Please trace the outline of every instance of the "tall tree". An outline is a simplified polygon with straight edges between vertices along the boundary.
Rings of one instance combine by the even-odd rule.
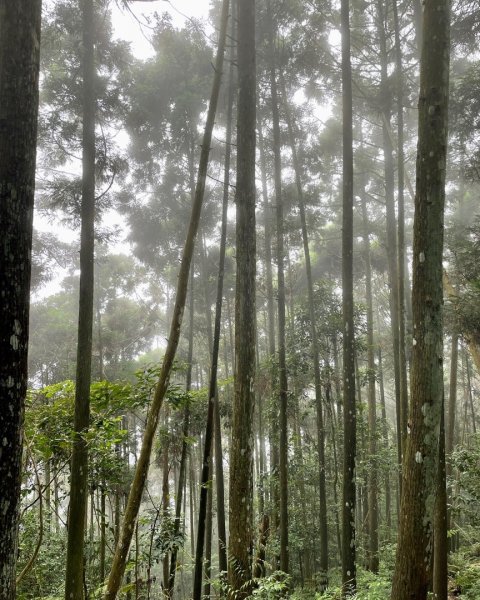
[[[105,595],[105,600],[113,600],[117,596],[125,570],[129,550],[147,478],[152,447],[159,420],[159,414],[168,388],[170,376],[179,341],[187,294],[189,274],[202,210],[212,137],[222,77],[226,37],[226,27],[221,30],[218,45],[211,94],[203,136],[193,204],[179,270],[175,301],[168,340],[159,377],[147,418],[140,452],[125,511],[121,534],[116,548]]]
[[[285,260],[284,239],[284,216],[282,190],[281,144],[279,106],[277,84],[275,45],[275,28],[270,0],[267,0],[268,37],[269,41],[269,66],[273,135],[274,175],[277,239],[276,247],[277,269],[278,357],[279,409],[279,485],[280,507],[280,569],[287,574],[289,570],[288,543],[288,469],[287,463],[288,457],[288,424],[287,420],[288,404],[288,384],[286,362],[286,332],[285,283],[284,264]]]
[[[193,596],[194,600],[202,600],[202,586],[204,547],[206,535],[207,509],[208,496],[211,491],[210,473],[211,469],[214,432],[215,400],[218,393],[217,384],[218,361],[221,327],[221,319],[225,262],[225,253],[227,229],[228,187],[224,187],[219,266],[217,282],[217,290],[213,339],[211,346],[211,365],[208,394],[207,418],[203,452],[203,460],[202,465],[198,523],[195,562]],[[221,20],[221,37],[226,38],[229,14],[229,0],[223,0]],[[210,307],[206,302],[206,310],[209,315]],[[209,335],[211,338],[211,323],[209,323]],[[228,161],[230,156],[228,149]]]
[[[311,344],[314,374],[315,396],[315,401],[317,413],[318,431],[319,494],[320,551],[320,586],[322,592],[328,581],[328,539],[325,464],[325,436],[322,399],[319,344],[315,312],[315,301],[311,261],[302,178],[300,162],[295,141],[294,126],[286,91],[285,81],[282,73],[281,78],[288,135],[292,156],[292,161],[295,174],[295,182],[297,191],[301,230],[306,272],[311,338]]]
[[[247,582],[251,581],[253,545],[253,419],[254,402],[256,325],[255,314],[256,241],[255,232],[255,209],[256,83],[255,38],[255,0],[244,0],[238,4],[238,81],[237,146],[236,217],[236,256],[237,262],[235,316],[235,373],[230,474],[229,505],[230,510],[229,561],[228,579],[236,598],[246,598],[249,594]]]
[[[426,0],[424,5],[423,42],[420,71],[419,132],[417,155],[417,176],[415,204],[413,261],[413,289],[412,294],[414,339],[412,357],[410,423],[410,433],[407,438],[403,472],[403,484],[398,545],[391,600],[425,599],[430,585],[429,568],[431,561],[440,422],[443,408],[443,334],[442,311],[443,298],[442,275],[443,230],[448,113],[450,4],[448,0]]]
[[[355,475],[356,453],[355,351],[354,344],[353,264],[353,165],[352,92],[352,72],[351,68],[349,0],[341,0],[342,70],[343,127],[343,175],[342,264],[343,316],[343,348],[344,440],[342,548],[342,571],[343,595],[348,596],[355,594],[356,584],[356,556],[355,531],[356,486]]]
[[[362,212],[363,228],[365,275],[367,332],[367,357],[368,379],[368,450],[370,465],[368,476],[368,531],[369,535],[368,558],[368,568],[373,572],[378,572],[379,563],[378,548],[378,474],[376,438],[377,440],[376,390],[375,355],[373,321],[373,304],[370,244],[368,226],[368,217],[366,201],[363,194],[362,199]]]
[[[33,210],[37,128],[41,0],[20,0],[16,2],[0,0],[0,229],[2,233],[0,260],[0,283],[2,291],[0,302],[0,437],[2,441],[0,459],[0,479],[2,483],[2,509],[0,513],[0,595],[7,600],[16,599],[15,571],[18,548],[18,526],[23,440],[22,430],[25,398],[27,387],[27,367]]]
[[[83,598],[84,538],[86,523],[86,509],[88,498],[87,482],[88,472],[88,449],[85,435],[89,426],[93,315],[94,305],[94,242],[95,200],[95,115],[96,109],[95,86],[95,59],[94,55],[95,21],[93,0],[82,0],[83,36],[82,44],[83,60],[82,191],[80,257],[80,284],[78,330],[74,427],[75,435],[72,454],[71,470],[68,539],[66,565],[65,598]]]

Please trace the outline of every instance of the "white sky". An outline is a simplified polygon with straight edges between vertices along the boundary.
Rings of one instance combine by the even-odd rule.
[[[131,42],[132,51],[138,58],[145,58],[153,53],[149,40],[150,32],[149,20],[156,12],[160,15],[166,12],[170,14],[174,25],[181,28],[187,18],[207,19],[210,4],[210,0],[135,0],[129,3],[129,9],[121,8],[114,4],[112,6],[113,21],[117,37]]]

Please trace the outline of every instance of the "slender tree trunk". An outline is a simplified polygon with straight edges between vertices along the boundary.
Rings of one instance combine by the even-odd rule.
[[[377,573],[379,568],[378,545],[378,510],[377,455],[376,438],[377,434],[376,427],[377,418],[376,413],[376,377],[375,354],[373,323],[373,298],[372,294],[370,248],[368,225],[368,216],[365,198],[362,195],[362,204],[365,272],[367,319],[367,358],[368,380],[368,443],[369,465],[368,475],[369,479],[368,491],[369,519],[369,526],[368,567],[372,572]]]
[[[255,227],[255,151],[256,93],[255,42],[255,0],[243,0],[238,6],[238,68],[239,86],[237,130],[236,241],[237,272],[236,277],[235,330],[235,389],[233,409],[232,438],[230,460],[230,500],[229,573],[229,583],[239,599],[249,596],[248,583],[251,579],[253,544],[253,423],[255,368],[255,339],[256,335],[255,308],[256,248]]]
[[[181,262],[170,332],[159,378],[147,418],[142,445],[131,488],[125,514],[121,537],[116,548],[105,596],[105,600],[115,600],[124,574],[129,549],[147,478],[150,457],[154,438],[158,423],[159,414],[168,385],[169,379],[179,340],[186,298],[190,268],[202,208],[213,129],[221,82],[226,38],[226,28],[222,28],[222,35],[219,39],[215,67],[215,71],[204,134],[202,142],[197,180],[191,216]]]
[[[186,480],[186,471],[188,455],[188,439],[190,423],[190,408],[188,400],[184,410],[182,438],[182,446],[179,470],[177,492],[175,506],[175,512],[174,535],[178,536],[181,528],[182,498]],[[190,276],[190,296],[189,319],[188,355],[187,362],[186,383],[185,388],[187,393],[190,391],[191,387],[192,374],[194,321],[194,267],[192,262]],[[173,598],[177,565],[178,548],[176,546],[172,551],[170,559],[170,566],[168,590],[169,598]]]
[[[317,419],[319,478],[319,495],[320,551],[320,582],[321,592],[328,584],[328,537],[325,468],[325,429],[323,421],[321,390],[320,360],[315,311],[315,304],[308,233],[300,163],[297,152],[290,108],[288,101],[283,73],[281,74],[284,102],[288,133],[292,156],[298,199],[307,282],[310,323],[312,341],[312,354],[314,373]]]
[[[231,27],[230,32],[231,44],[229,77],[227,103],[227,115],[226,146],[224,164],[224,178],[222,208],[222,218],[220,248],[219,276],[222,272],[222,284],[221,293],[223,298],[223,285],[224,263],[228,215],[228,203],[230,195],[230,175],[233,114],[234,95],[235,91],[234,76],[235,46],[234,41],[236,33],[236,0],[232,0],[231,7]],[[227,544],[225,510],[225,499],[221,421],[218,388],[215,393],[214,408],[215,480],[216,486],[219,572],[226,573],[228,569],[227,556]],[[218,315],[219,327],[221,326],[221,314]],[[217,329],[217,310],[216,308],[215,327]],[[220,282],[218,282],[217,297],[220,290]],[[219,349],[217,347],[217,362]],[[215,329],[214,338],[217,333]],[[217,306],[221,308],[221,303]]]
[[[381,107],[384,162],[385,195],[386,211],[386,245],[388,265],[390,315],[393,346],[395,398],[397,434],[398,462],[400,466],[402,462],[404,438],[406,434],[406,420],[405,408],[402,404],[401,391],[399,321],[398,266],[397,233],[394,192],[394,172],[393,149],[391,135],[391,102],[392,96],[388,80],[388,60],[384,10],[382,1],[378,0],[377,5],[378,34],[380,47],[381,86],[381,95],[384,100]]]
[[[449,38],[449,0],[426,0],[424,14],[424,40],[421,63],[419,111],[419,135],[417,157],[417,189],[415,201],[413,268],[413,312],[414,338],[412,358],[410,426],[404,461],[402,498],[397,555],[391,595],[392,600],[425,600],[430,583],[428,570],[432,549],[432,533],[437,479],[436,474],[438,458],[438,436],[443,406],[443,375],[442,371],[443,347],[442,309],[443,299],[442,276],[443,224],[448,114]],[[435,36],[425,34],[434,31]]]
[[[265,264],[267,299],[268,333],[268,358],[271,364],[270,373],[271,394],[276,389],[276,375],[274,366],[276,354],[275,325],[274,292],[273,288],[271,224],[271,207],[268,200],[267,175],[264,143],[261,124],[259,122],[258,127],[259,147],[264,218],[265,258]],[[279,522],[278,468],[279,459],[278,444],[278,419],[275,411],[271,417],[270,446],[271,496],[270,525],[273,532],[278,532]]]
[[[342,60],[343,129],[343,178],[342,267],[343,321],[343,343],[344,430],[343,500],[342,569],[343,596],[352,596],[356,590],[356,559],[355,526],[356,486],[355,477],[356,447],[355,365],[353,304],[353,147],[352,118],[352,83],[350,49],[349,0],[341,0]]]
[[[385,447],[387,450],[389,446],[388,426],[386,414],[385,394],[384,390],[383,369],[381,348],[379,346],[378,351],[378,374],[379,384],[380,400],[382,424],[382,435]],[[385,480],[385,509],[386,523],[389,537],[392,524],[391,517],[391,494],[390,479],[389,466],[387,465],[385,469],[384,482]]]
[[[338,431],[335,424],[335,412],[333,402],[331,398],[331,381],[328,381],[326,387],[325,393],[326,399],[326,404],[330,413],[331,440],[333,457],[333,483],[332,487],[333,491],[334,506],[335,524],[339,561],[340,565],[342,562],[342,550],[341,539],[340,522],[338,506],[339,506],[337,487],[338,485],[338,478],[339,468],[337,454],[337,443],[336,439],[338,435]]]
[[[169,481],[169,442],[168,437],[169,433],[168,428],[169,412],[168,405],[165,411],[165,419],[164,423],[165,431],[165,435],[163,440],[162,449],[163,454],[162,461],[162,518],[167,519],[169,515],[170,496]],[[167,551],[163,559],[163,590],[169,590],[169,555]]]
[[[280,435],[279,452],[280,529],[280,568],[284,573],[289,573],[288,540],[288,480],[287,476],[288,444],[288,428],[287,415],[288,385],[286,367],[285,329],[286,325],[285,307],[284,242],[284,223],[281,172],[281,155],[280,123],[276,77],[274,31],[273,19],[270,0],[267,0],[267,11],[269,23],[268,32],[270,56],[270,86],[272,110],[274,170],[274,179],[276,210],[277,242],[277,302],[278,324],[278,367],[279,389],[279,431]]]
[[[212,348],[207,417],[203,459],[202,466],[198,525],[195,561],[194,583],[193,596],[194,600],[201,600],[202,594],[203,559],[206,527],[208,495],[211,487],[209,483],[211,459],[214,431],[214,420],[215,398],[217,394],[217,377],[221,322],[225,260],[225,252],[227,228],[228,187],[223,200],[219,268],[217,283],[217,290],[214,331]],[[229,0],[223,0],[221,23],[221,37],[225,39],[228,25],[229,9]],[[209,328],[211,338],[211,322]],[[209,314],[209,306],[206,310]]]
[[[89,426],[92,347],[94,276],[94,231],[95,209],[95,123],[96,113],[94,45],[95,29],[94,0],[83,0],[82,7],[83,31],[83,97],[82,186],[80,261],[80,282],[76,382],[74,427],[75,437],[72,451],[68,538],[66,564],[65,593],[66,600],[83,598],[84,540],[86,517],[88,467],[88,448],[84,435]]]
[[[434,535],[434,553],[433,576],[433,596],[435,600],[448,600],[448,559],[447,520],[447,501],[446,478],[445,443],[445,422],[443,404],[442,402],[438,453],[439,453],[437,472],[437,484],[435,508]]]
[[[397,198],[398,212],[398,223],[397,227],[398,235],[398,311],[399,345],[400,397],[401,414],[403,419],[402,425],[403,435],[406,435],[408,408],[408,388],[406,342],[406,294],[410,294],[409,286],[406,286],[405,219],[405,205],[404,192],[405,170],[404,134],[403,95],[403,73],[402,54],[400,36],[400,29],[397,6],[397,0],[392,0],[395,35],[395,62],[397,75],[396,79],[397,89],[397,160],[398,170],[397,174],[398,184],[398,194]]]
[[[100,488],[100,547],[99,558],[100,564],[99,568],[100,572],[100,580],[102,584],[105,580],[106,568],[105,570],[106,550],[106,495],[105,486],[103,482]]]
[[[203,599],[210,598],[211,578],[212,539],[213,517],[213,483],[211,480],[208,487],[207,503],[205,533],[205,551],[204,574]],[[212,457],[210,457],[210,464],[212,461]]]
[[[455,425],[457,397],[458,353],[458,336],[455,332],[452,336],[452,344],[449,393],[448,410],[448,423],[446,439],[446,475],[447,481],[451,480],[452,474],[451,458],[455,442]],[[453,500],[453,488],[450,483],[447,489],[448,499],[447,522],[446,527],[448,532],[451,528],[451,508]],[[449,550],[452,551],[455,539],[454,537],[449,537]]]

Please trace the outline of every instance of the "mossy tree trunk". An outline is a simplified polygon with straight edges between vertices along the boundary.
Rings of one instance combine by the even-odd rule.
[[[229,563],[228,579],[237,599],[249,596],[248,582],[251,581],[253,545],[253,425],[255,369],[256,316],[255,305],[256,259],[255,209],[256,82],[255,39],[255,0],[244,0],[238,4],[238,82],[239,88],[237,126],[236,240],[236,256],[237,262],[235,316],[235,373],[230,471],[229,506],[230,510]]]
[[[443,333],[442,310],[443,302],[442,267],[448,111],[450,6],[448,0],[426,0],[424,10],[424,29],[420,76],[419,121],[413,252],[413,293],[412,297],[414,338],[412,355],[410,425],[403,465],[403,481],[398,545],[391,599],[396,600],[425,600],[431,582],[429,568],[431,561],[438,461],[440,421],[443,408]]]
[[[19,500],[22,464],[22,432],[25,398],[27,387],[27,363],[33,210],[37,128],[41,0],[0,0],[0,221],[1,239],[0,262],[0,434],[1,441],[0,478],[2,485],[0,519],[0,595],[6,600],[13,600],[16,596],[15,572],[18,547]]]

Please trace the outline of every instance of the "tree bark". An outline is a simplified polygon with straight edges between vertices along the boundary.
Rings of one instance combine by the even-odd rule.
[[[445,424],[443,404],[442,405],[438,452],[439,452],[437,472],[437,493],[435,505],[434,538],[433,590],[433,596],[435,600],[448,600],[448,568],[447,511],[446,471],[445,450]]]
[[[406,282],[406,276],[405,227],[405,200],[404,196],[405,172],[404,129],[403,100],[403,70],[399,20],[397,6],[397,0],[393,0],[393,13],[395,36],[395,63],[397,74],[396,80],[397,90],[397,163],[398,167],[397,178],[397,186],[398,192],[397,197],[398,219],[397,227],[398,281],[398,320],[399,350],[400,398],[401,414],[403,415],[402,430],[404,437],[406,433],[406,421],[408,413],[408,388],[406,342],[406,294],[410,295],[410,290]]]
[[[343,514],[342,533],[342,570],[343,596],[352,596],[356,590],[356,560],[355,527],[356,489],[355,475],[356,453],[356,416],[355,383],[354,314],[353,289],[353,173],[352,84],[350,47],[349,0],[341,0],[342,67],[343,129],[343,192],[342,243],[342,290],[343,312],[343,378],[344,400],[343,404],[344,434],[343,496],[342,503]]]
[[[438,445],[443,398],[443,336],[442,313],[443,296],[442,281],[443,226],[448,113],[449,51],[449,0],[426,0],[424,12],[424,38],[420,73],[419,132],[417,156],[417,186],[415,203],[413,266],[413,295],[412,299],[414,336],[412,356],[410,426],[405,452],[398,548],[391,596],[392,600],[425,600],[430,583],[428,571],[432,552],[432,535],[437,479]],[[427,35],[434,30],[435,36]]]
[[[86,523],[86,508],[88,497],[87,485],[88,477],[88,451],[87,442],[84,436],[89,427],[90,409],[90,393],[92,358],[92,340],[94,301],[94,248],[95,194],[95,129],[96,109],[94,44],[95,36],[95,17],[93,0],[83,0],[82,6],[83,48],[83,98],[82,155],[82,182],[79,307],[74,428],[75,435],[72,452],[70,490],[69,518],[65,586],[65,600],[73,598],[82,600],[84,592],[84,539]]]
[[[186,472],[188,453],[188,439],[190,423],[190,408],[188,400],[184,410],[182,437],[182,446],[179,470],[175,510],[174,535],[178,536],[181,526],[182,498],[186,480]],[[186,382],[185,386],[186,392],[190,392],[192,375],[194,320],[194,269],[192,262],[190,276],[190,291],[189,324],[188,353],[187,363]],[[178,549],[176,546],[172,551],[170,561],[169,579],[168,590],[169,598],[173,598],[175,583],[175,579],[177,564]]]
[[[210,470],[214,430],[214,420],[215,398],[218,393],[217,386],[217,377],[221,322],[225,257],[227,227],[228,189],[223,199],[219,267],[217,282],[217,292],[215,312],[214,334],[213,336],[207,417],[204,448],[201,477],[198,528],[195,561],[193,600],[201,600],[202,596],[203,556],[206,531],[207,509],[208,498],[210,487]],[[225,39],[228,25],[229,9],[229,0],[223,0],[221,22],[221,39]],[[211,308],[207,306],[207,313]],[[210,322],[209,331],[211,327]]]
[[[235,374],[232,433],[230,461],[230,508],[229,565],[228,577],[230,586],[236,593],[236,598],[246,598],[249,594],[248,583],[251,579],[253,544],[253,424],[255,369],[256,316],[255,311],[256,246],[255,229],[255,156],[256,86],[255,49],[255,0],[243,0],[238,6],[238,69],[239,87],[237,129],[236,241],[237,272],[236,277],[235,326]]]
[[[289,573],[288,538],[288,480],[287,476],[288,444],[288,424],[287,419],[288,405],[288,386],[286,366],[286,349],[285,345],[286,329],[284,255],[284,222],[281,173],[281,154],[280,123],[276,75],[276,65],[273,17],[270,0],[266,0],[268,27],[270,90],[271,96],[273,135],[274,181],[276,209],[277,248],[277,303],[278,325],[278,371],[279,393],[279,485],[280,507],[280,568],[284,573]]]
[[[376,413],[376,374],[373,317],[373,301],[371,275],[370,244],[368,226],[368,216],[365,198],[362,195],[362,205],[364,249],[365,277],[367,315],[367,357],[368,379],[368,452],[369,456],[368,487],[369,522],[368,527],[369,534],[368,557],[368,567],[372,572],[377,573],[379,568],[378,545],[378,511],[377,450],[376,443],[377,429],[376,424],[377,420]]]
[[[399,467],[402,463],[403,449],[407,421],[406,408],[402,403],[401,386],[399,317],[398,259],[397,238],[397,229],[395,212],[393,147],[391,133],[391,101],[392,97],[388,79],[388,59],[383,2],[379,0],[377,6],[378,33],[380,49],[380,60],[381,80],[380,87],[382,101],[380,107],[382,115],[382,128],[384,164],[386,218],[386,244],[388,268],[390,314],[393,352],[396,416],[398,460]],[[401,488],[401,478],[399,469],[399,480]]]
[[[2,497],[0,515],[0,588],[3,599],[12,600],[16,597],[15,571],[18,552],[18,529],[22,467],[24,406],[27,387],[27,361],[30,291],[33,203],[34,197],[38,101],[41,0],[0,0],[0,226],[1,236],[0,267],[0,434],[1,441],[0,478],[2,485]]]

